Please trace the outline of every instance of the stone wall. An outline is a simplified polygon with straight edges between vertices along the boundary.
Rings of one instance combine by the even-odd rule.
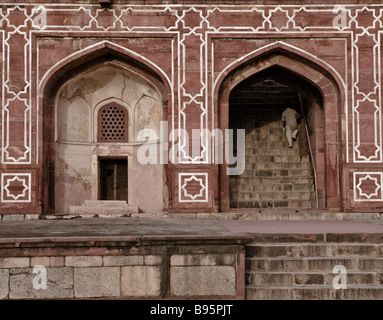
[[[136,246],[127,242],[113,242],[103,243],[96,241],[85,242],[57,243],[53,246],[40,243],[25,243],[20,246],[25,248],[11,249],[1,243],[0,256],[0,299],[47,299],[74,298],[78,299],[101,298],[127,299],[132,298],[219,298],[244,299],[244,245],[226,244],[187,245],[173,244],[178,241],[172,241],[160,241],[163,245],[145,246]],[[41,288],[42,282],[46,280],[46,288]]]
[[[55,155],[57,151],[54,136],[57,125],[54,113],[54,99],[58,88],[74,74],[115,59],[142,75],[150,75],[161,87],[164,110],[163,120],[168,121],[170,130],[187,130],[191,142],[192,129],[225,130],[229,122],[229,95],[233,88],[257,74],[278,65],[288,73],[313,84],[320,90],[323,99],[324,125],[315,129],[324,131],[324,143],[314,145],[322,155],[325,170],[318,179],[325,186],[320,191],[326,198],[326,207],[334,211],[353,212],[381,212],[383,207],[383,143],[381,90],[382,84],[381,70],[382,4],[353,0],[342,6],[324,1],[248,1],[184,1],[180,3],[159,0],[130,2],[114,0],[109,8],[103,8],[97,0],[79,2],[66,0],[57,3],[41,0],[34,3],[16,0],[9,0],[0,7],[0,54],[2,58],[0,86],[1,100],[0,214],[40,214],[54,211]],[[175,134],[167,147],[173,153],[182,155],[181,161],[163,168],[162,180],[167,186],[159,191],[168,212],[216,212],[230,209],[228,185],[225,166],[205,160],[203,152],[209,147],[209,141],[204,138],[200,154],[193,158],[189,153],[187,139],[177,139]],[[305,87],[299,83],[296,89],[304,95]]]

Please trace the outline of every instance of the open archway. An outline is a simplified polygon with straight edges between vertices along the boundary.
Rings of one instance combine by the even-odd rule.
[[[257,95],[256,85],[262,85],[263,81],[270,81],[279,86],[296,98],[294,103],[300,112],[297,98],[299,93],[303,99],[303,113],[307,119],[310,137],[309,139],[313,148],[313,163],[316,168],[316,183],[319,207],[339,210],[342,206],[340,176],[341,136],[340,119],[340,106],[344,100],[340,89],[341,85],[330,72],[307,58],[290,51],[285,48],[276,47],[269,50],[256,53],[245,61],[240,61],[236,64],[232,64],[225,72],[226,76],[217,82],[219,89],[217,95],[219,127],[223,129],[233,128],[231,115],[241,116],[241,111],[234,110],[240,101],[241,95],[250,88],[254,91],[251,93]],[[230,180],[235,181],[235,177],[227,177],[226,172],[227,164],[222,164],[220,168],[220,210],[226,211],[236,207],[230,193]],[[248,203],[239,207],[293,207],[292,202],[284,201],[282,205],[269,205],[261,202],[251,205],[249,200]],[[282,110],[277,110],[275,106],[266,112],[272,113],[276,111],[279,117]],[[274,97],[268,100],[272,104],[276,104],[278,100]],[[285,170],[283,174],[287,178],[293,173]],[[248,156],[245,166],[253,166]],[[267,171],[267,175],[275,175],[275,173]],[[238,128],[242,124],[238,123],[233,127]],[[313,201],[305,207],[312,207]],[[252,107],[248,103],[247,110]],[[257,184],[263,184],[260,179]],[[252,108],[253,115],[256,109]],[[254,193],[260,191],[250,190]],[[285,102],[279,106],[285,106]]]
[[[40,155],[43,166],[43,193],[44,213],[66,213],[71,206],[79,206],[86,200],[120,199],[128,201],[130,206],[139,207],[143,212],[160,211],[167,207],[167,199],[163,196],[167,193],[167,165],[141,165],[136,156],[137,150],[144,141],[137,141],[137,129],[144,127],[155,131],[159,139],[159,122],[167,118],[169,86],[165,77],[144,60],[115,48],[107,43],[101,43],[56,64],[43,78],[39,103],[43,106],[41,121],[43,130],[42,135],[43,149]],[[114,188],[119,190],[104,190],[108,183],[113,186],[106,178],[111,170],[108,166],[116,167]],[[118,188],[119,179],[126,176],[127,180]],[[105,119],[100,119],[100,110],[107,112]],[[111,138],[115,135],[121,137],[123,132],[123,141]],[[105,137],[100,140],[100,132],[105,132]]]

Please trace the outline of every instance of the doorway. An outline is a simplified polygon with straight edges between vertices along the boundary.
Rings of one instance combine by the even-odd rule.
[[[290,150],[283,129],[283,124],[281,120],[281,116],[284,110],[289,107],[294,109],[303,116],[298,100],[298,92],[286,85],[269,78],[260,80],[256,79],[250,79],[231,93],[229,104],[229,128],[234,129],[244,128],[246,133],[245,154],[246,162],[245,169],[242,175],[229,177],[230,208],[312,208],[315,201],[313,174],[307,146],[305,127],[299,126],[299,137]]]
[[[305,123],[308,133],[307,142],[310,142],[312,153],[312,164],[315,168],[315,201],[310,198],[310,205],[298,207],[312,207],[312,201],[317,208],[327,208],[333,210],[341,210],[342,201],[340,177],[339,155],[341,136],[341,124],[339,116],[339,104],[343,103],[342,92],[337,84],[339,80],[334,79],[323,66],[318,65],[287,48],[281,48],[279,43],[274,49],[268,48],[263,55],[257,51],[246,63],[238,62],[222,73],[222,82],[218,91],[217,102],[219,106],[219,125],[221,129],[233,128],[239,125],[234,123],[230,113],[234,110],[233,98],[241,91],[247,87],[256,86],[266,80],[271,80],[287,87],[286,90],[297,92],[301,97],[303,108],[302,114],[306,115]],[[249,185],[243,182],[242,186],[233,178],[227,175],[228,163],[224,163],[220,168],[220,184],[219,191],[220,211],[228,211],[234,208],[278,208],[285,207],[290,209],[296,207],[297,203],[288,203],[293,200],[289,195],[283,196],[283,188],[287,191],[298,192],[304,181],[292,181],[291,185],[283,184],[271,186],[265,184],[278,174],[274,169],[277,157],[266,159],[265,154],[271,150],[266,143],[263,147],[253,146],[247,151],[245,167],[256,174],[252,179],[259,179],[257,183]],[[289,155],[285,153],[286,159],[279,158],[286,168],[279,169],[280,179],[295,179],[302,169],[295,168],[298,164],[290,163]],[[278,128],[269,126],[268,136],[275,135],[271,142],[282,143],[285,137],[277,139],[277,131],[282,131],[281,122]],[[261,132],[252,132],[255,136],[249,139],[263,144]],[[274,193],[272,198],[278,202],[267,201],[266,196],[273,195],[264,189],[270,187]],[[238,192],[243,192],[248,194],[241,194],[241,205],[235,198]],[[274,108],[262,116],[264,120],[271,115]],[[282,194],[283,199],[279,201],[274,198],[278,193]],[[253,122],[253,131],[260,126]],[[287,153],[297,151],[287,148]],[[268,99],[275,97],[273,93]],[[257,164],[264,165],[261,169]],[[246,125],[241,123],[241,129]],[[264,155],[258,153],[264,150]]]
[[[99,169],[100,167],[100,200],[128,200],[128,165],[127,160],[121,159],[101,159]]]

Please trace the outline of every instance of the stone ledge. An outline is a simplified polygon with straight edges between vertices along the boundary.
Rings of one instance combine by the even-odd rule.
[[[91,213],[71,214],[56,214],[42,215],[34,219],[47,220],[68,220],[84,218],[86,219],[93,218],[97,219],[98,218],[108,218],[112,219],[119,218],[130,218],[153,219],[164,219],[168,217],[167,213],[124,213],[122,214],[117,212],[105,213],[95,213]]]
[[[271,212],[262,208],[251,211],[259,211],[257,212],[250,212],[245,209],[241,212],[236,211],[232,212],[204,213],[168,213],[168,218],[175,219],[200,219],[223,220],[249,220],[272,221],[333,221],[370,220],[383,219],[383,213],[352,213],[319,211],[309,212],[301,210],[300,212],[283,212],[284,209],[279,210],[275,209]]]
[[[123,207],[115,206],[104,206],[106,207],[99,205],[101,206],[71,206],[69,209],[69,214],[72,215],[94,215],[92,216],[101,215],[122,215],[137,214],[138,212],[138,207],[134,207],[122,206]]]
[[[361,220],[370,220],[383,219],[383,213],[373,212],[335,212],[319,211],[309,212],[302,210],[299,212],[282,212],[286,209],[274,209],[272,213],[267,209],[255,209],[250,212],[245,208],[240,211],[236,210],[231,212],[210,212],[168,213],[164,212],[154,213],[120,213],[116,212],[104,213],[97,213],[93,211],[89,213],[63,214],[51,214],[47,215],[43,214],[4,214],[0,215],[0,221],[46,220],[69,220],[83,218],[127,218],[164,219],[168,218],[173,219],[189,219],[234,220],[254,220],[277,221],[311,221],[315,220],[320,221],[338,221]]]

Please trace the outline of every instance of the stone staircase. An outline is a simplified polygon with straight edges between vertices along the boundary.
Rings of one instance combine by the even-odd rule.
[[[287,242],[283,241],[277,237],[266,237],[262,243],[262,237],[255,243],[247,245],[246,250],[246,300],[292,300],[337,299],[342,300],[383,299],[383,260],[382,256],[383,246],[380,239],[365,239],[360,236],[361,240],[356,242],[345,237],[335,238],[327,242],[297,241],[299,235],[290,235]],[[334,266],[344,266],[346,270],[346,288],[335,290],[333,285],[334,279],[336,284],[342,283],[339,279],[340,272],[333,273]]]
[[[300,157],[298,142],[294,142],[294,147],[290,150],[282,127],[281,115],[287,104],[299,110],[299,105],[297,92],[287,86],[272,80],[264,80],[246,86],[231,96],[229,114],[230,121],[229,127],[233,129],[245,129],[246,137],[245,172],[239,176],[230,176],[230,190],[231,208],[308,208],[315,207],[315,195],[309,155]],[[300,133],[306,135],[305,131]]]
[[[275,108],[271,110],[258,110],[256,114],[251,115],[251,122],[248,118],[237,119],[236,125],[246,129],[246,139],[245,170],[241,176],[230,176],[230,195],[232,208],[312,208],[315,200],[314,185],[309,155],[300,157],[298,142],[295,142],[293,148],[288,148],[288,144],[283,132],[281,118],[282,109]]]

